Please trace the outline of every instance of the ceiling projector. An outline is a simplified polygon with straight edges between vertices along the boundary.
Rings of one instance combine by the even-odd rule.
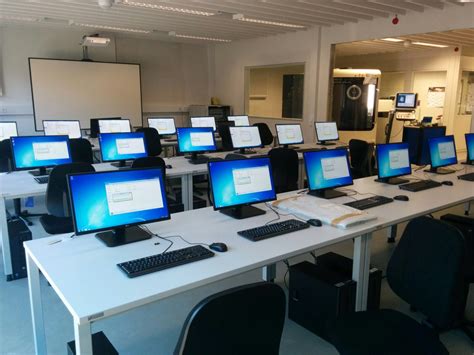
[[[91,36],[84,36],[81,43],[79,43],[83,46],[96,47],[102,47],[106,46],[111,42],[110,38]]]

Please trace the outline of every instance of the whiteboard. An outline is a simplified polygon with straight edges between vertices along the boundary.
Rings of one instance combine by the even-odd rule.
[[[30,75],[32,92],[35,126],[36,130],[42,130],[42,120],[79,120],[82,128],[90,129],[90,118],[111,117],[120,117],[130,119],[132,126],[142,126],[142,110],[140,68],[140,64],[132,64],[93,62],[36,58],[29,58]]]

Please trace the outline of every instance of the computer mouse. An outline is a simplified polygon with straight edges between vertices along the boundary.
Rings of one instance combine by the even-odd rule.
[[[321,227],[322,225],[322,224],[321,220],[317,219],[310,219],[306,221],[308,222],[307,223],[311,225],[312,226],[317,227]]]
[[[225,243],[217,242],[209,245],[209,248],[214,251],[219,252],[226,252],[228,249],[226,244]]]
[[[448,180],[449,181],[442,181],[441,183],[442,185],[453,186],[453,182]]]
[[[393,199],[399,201],[409,201],[409,197],[405,195],[396,195],[398,196],[394,196]]]
[[[172,165],[167,164],[166,167],[168,169],[172,169]]]

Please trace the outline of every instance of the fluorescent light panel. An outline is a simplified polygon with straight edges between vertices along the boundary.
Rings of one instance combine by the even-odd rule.
[[[169,32],[168,34],[171,36],[182,38],[194,39],[201,40],[219,42],[225,42],[227,43],[232,41],[228,39],[226,39],[219,38],[200,36],[197,36],[181,34],[178,34],[174,32]]]
[[[396,38],[384,38],[381,40],[385,41],[390,42],[404,42],[404,40]]]
[[[95,28],[108,30],[125,32],[140,33],[150,33],[153,31],[132,28],[128,28],[111,26],[94,24],[82,23],[71,22],[71,24],[78,26],[91,28]]]
[[[447,45],[435,44],[431,43],[421,42],[412,42],[413,45],[418,45],[431,47],[442,48],[446,48],[449,46]]]
[[[5,20],[18,21],[33,22],[40,21],[40,19],[39,18],[27,17],[20,16],[16,16],[0,15],[0,20]]]
[[[149,3],[145,3],[125,0],[123,3],[125,5],[136,7],[148,8],[165,11],[181,13],[194,15],[207,16],[211,16],[215,15],[215,13],[197,10],[187,9],[168,6]]]
[[[301,29],[306,28],[305,26],[301,25],[286,23],[274,21],[261,20],[261,19],[248,18],[241,14],[236,14],[232,16],[232,19],[235,20],[253,23],[269,25],[284,27],[291,28],[296,28]]]

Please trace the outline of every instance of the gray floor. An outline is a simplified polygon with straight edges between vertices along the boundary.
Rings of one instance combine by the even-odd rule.
[[[191,308],[203,298],[213,293],[235,286],[260,280],[260,271],[256,270],[242,275],[179,295],[94,324],[93,331],[103,330],[119,352],[123,354],[171,354],[177,340],[182,324]],[[29,305],[27,280],[23,279],[7,283],[4,278],[0,276],[0,354],[33,354],[34,350]],[[52,289],[43,281],[42,289],[43,295],[48,354],[65,354],[66,342],[73,339],[72,318]],[[281,354],[301,355],[306,354],[337,354],[336,350],[328,343],[288,319],[285,325],[281,348]],[[474,344],[458,329],[441,334],[441,339],[448,348],[451,354],[468,355],[474,354]],[[372,264],[384,270],[387,262],[395,245],[386,243],[385,233],[376,233],[372,243]],[[421,316],[409,312],[407,304],[393,294],[384,280],[382,287],[382,307],[397,309],[416,318]],[[352,257],[353,243],[349,241],[317,252],[321,254],[330,250]],[[474,319],[474,289],[471,290],[467,313],[470,319]],[[277,282],[284,287],[283,278],[286,268],[283,263],[279,263]],[[44,231],[38,228],[39,223],[35,223],[33,230],[35,235],[44,235]],[[304,257],[289,260],[291,264],[301,261]],[[455,208],[453,212],[462,213],[462,208]],[[3,275],[3,263],[0,267],[0,275]],[[37,199],[36,204],[42,206],[42,201]]]

